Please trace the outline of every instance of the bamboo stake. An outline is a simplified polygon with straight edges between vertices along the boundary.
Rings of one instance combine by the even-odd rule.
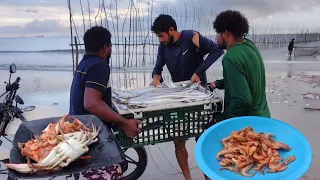
[[[79,56],[78,58],[79,53],[78,48],[77,37],[75,36],[74,35],[75,45],[76,51],[75,49],[76,53],[76,64],[75,69],[76,69],[79,63],[78,64]]]
[[[156,9],[154,5],[154,0],[143,1],[141,0],[129,0],[127,11],[124,18],[118,8],[122,1],[113,0],[110,4],[110,13],[108,18],[107,15],[104,0],[98,0],[99,4],[92,5],[87,1],[88,7],[88,11],[84,11],[83,6],[83,1],[79,0],[82,17],[79,22],[73,18],[71,8],[71,1],[67,0],[69,6],[71,43],[72,52],[73,70],[75,69],[77,64],[76,59],[79,58],[79,53],[82,45],[79,37],[77,31],[79,27],[85,32],[86,28],[91,27],[91,20],[92,8],[97,10],[94,14],[95,25],[100,25],[109,28],[109,20],[111,19],[113,32],[112,35],[114,43],[113,44],[115,51],[110,62],[112,68],[114,63],[116,68],[125,67],[142,67],[155,64],[157,53],[158,41],[155,35],[151,32],[150,28],[154,20],[154,16],[158,16],[158,13],[165,13],[171,15],[176,19],[178,26],[178,30],[189,29],[197,30],[211,39],[214,39],[215,32],[212,25],[217,13],[212,10],[208,10],[193,3],[186,1],[182,5],[183,8],[178,8],[168,3],[161,4],[160,8]],[[287,46],[293,37],[296,39],[296,43],[307,43],[320,40],[320,28],[314,29],[296,26],[292,26],[286,29],[280,28],[274,25],[262,26],[257,21],[253,20],[250,23],[250,32],[248,36],[256,44],[259,49],[276,48]],[[119,27],[122,22],[122,29],[120,34]],[[76,55],[74,52],[73,46],[76,46]],[[87,18],[90,23],[86,22]]]
[[[72,23],[72,16],[71,5],[70,0],[68,0],[69,15],[70,25],[71,40],[71,44],[73,44],[73,38]],[[72,55],[73,69],[73,75],[75,71],[74,59],[73,46],[71,46],[72,51]]]

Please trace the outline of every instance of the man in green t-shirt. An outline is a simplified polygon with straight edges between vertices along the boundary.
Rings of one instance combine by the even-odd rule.
[[[270,117],[270,114],[266,98],[266,94],[265,90],[266,88],[265,69],[262,57],[259,51],[253,42],[244,37],[248,33],[249,29],[248,21],[240,12],[228,10],[219,14],[214,22],[214,28],[217,33],[217,41],[220,47],[226,48],[227,52],[224,56],[222,61],[223,69],[223,79],[210,83],[212,88],[225,89],[224,104],[224,112],[215,118],[215,123],[216,123],[226,119],[242,116],[257,116]]]

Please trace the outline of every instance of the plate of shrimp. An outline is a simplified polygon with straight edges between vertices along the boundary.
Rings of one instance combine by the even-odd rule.
[[[288,124],[281,121],[269,118],[252,116],[243,116],[229,119],[218,123],[207,129],[200,137],[196,145],[195,156],[197,163],[202,172],[212,179],[240,180],[244,179],[275,180],[287,180],[298,179],[305,174],[310,166],[312,159],[312,150],[307,138],[295,128]]]

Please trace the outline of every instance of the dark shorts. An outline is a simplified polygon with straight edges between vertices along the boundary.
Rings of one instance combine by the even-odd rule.
[[[121,166],[119,164],[115,164],[117,165],[114,165],[97,169],[95,169],[88,171],[82,172],[81,175],[85,178],[83,179],[92,180],[122,180],[123,177],[122,170]]]

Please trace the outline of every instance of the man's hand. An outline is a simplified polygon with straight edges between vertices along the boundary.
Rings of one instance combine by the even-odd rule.
[[[155,74],[153,78],[152,86],[156,87],[156,86],[160,85],[161,76],[156,74]]]
[[[200,81],[200,77],[195,73],[194,73],[191,79],[191,82],[194,83],[199,83]]]
[[[126,119],[124,122],[124,123],[121,127],[128,137],[132,138],[136,136],[139,132],[140,134],[140,129],[138,127],[139,124],[141,124],[141,121],[136,119]]]
[[[200,36],[198,32],[193,32],[193,34],[192,41],[195,46],[199,49],[200,47],[200,40],[199,42],[200,37],[198,36]]]
[[[216,86],[215,82],[211,82],[210,85],[214,90],[216,87]]]

